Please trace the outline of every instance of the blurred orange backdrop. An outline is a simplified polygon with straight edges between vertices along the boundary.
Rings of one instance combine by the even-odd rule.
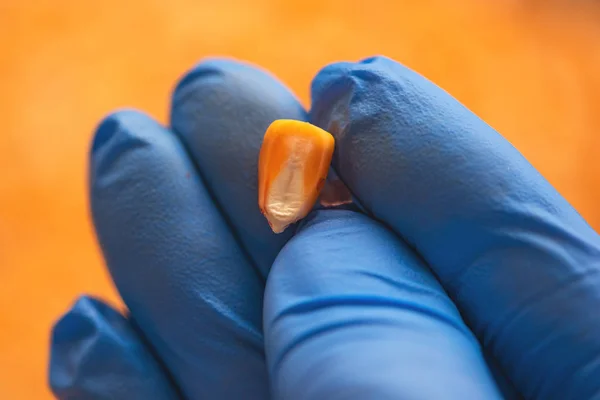
[[[202,57],[213,55],[232,56],[260,64],[283,79],[308,106],[310,79],[324,64],[341,59],[353,60],[380,53],[398,60],[438,83],[504,134],[598,230],[600,223],[600,15],[590,2],[437,0],[422,1],[398,0],[308,0],[292,1],[260,0],[80,1],[73,0],[31,1],[7,0],[0,3],[0,128],[0,399],[48,399],[47,372],[49,331],[54,320],[65,311],[75,297],[84,292],[102,296],[119,307],[119,299],[105,271],[90,224],[86,194],[87,150],[94,126],[109,110],[123,106],[139,107],[166,123],[169,95],[178,76]]]

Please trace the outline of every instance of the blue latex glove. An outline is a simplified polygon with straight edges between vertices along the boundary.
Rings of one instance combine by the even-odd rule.
[[[435,85],[390,59],[374,58],[358,63],[337,63],[319,72],[312,85],[313,107],[308,117],[288,90],[262,71],[231,61],[213,60],[202,63],[182,79],[174,93],[170,130],[137,111],[120,111],[108,117],[97,129],[91,159],[91,198],[94,223],[112,277],[131,313],[126,319],[95,300],[84,298],[56,324],[53,336],[49,383],[60,399],[339,399],[493,399],[497,398],[588,399],[600,397],[600,319],[594,314],[600,303],[600,238],[566,201],[502,137]],[[308,119],[336,135],[335,168],[364,210],[316,210],[299,227],[274,236],[257,208],[257,157],[263,133],[271,121],[278,118]]]

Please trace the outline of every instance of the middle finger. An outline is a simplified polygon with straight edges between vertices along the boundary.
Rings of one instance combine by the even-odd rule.
[[[173,129],[187,147],[202,176],[207,187],[261,276],[265,279],[271,265],[280,249],[291,236],[291,228],[279,235],[273,234],[258,208],[257,173],[258,156],[264,133],[270,123],[279,118],[305,120],[308,116],[298,101],[287,88],[266,72],[245,63],[216,59],[202,62],[190,71],[177,86],[172,100],[171,123]]]

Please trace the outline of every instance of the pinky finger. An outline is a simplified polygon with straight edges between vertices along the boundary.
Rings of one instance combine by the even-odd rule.
[[[122,399],[145,399],[168,400],[180,398],[159,364],[137,334],[130,322],[119,313],[99,300],[83,296],[75,304],[55,325],[52,332],[49,374],[50,387],[57,399],[79,400]]]

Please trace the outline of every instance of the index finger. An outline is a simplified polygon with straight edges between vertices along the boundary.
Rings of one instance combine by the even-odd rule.
[[[413,245],[433,269],[479,339],[498,360],[506,373],[526,397],[586,398],[600,391],[600,321],[589,309],[600,304],[600,240],[595,232],[510,143],[448,94],[418,74],[387,58],[376,57],[357,63],[337,63],[324,68],[313,81],[311,121],[336,136],[334,167],[364,208]]]

